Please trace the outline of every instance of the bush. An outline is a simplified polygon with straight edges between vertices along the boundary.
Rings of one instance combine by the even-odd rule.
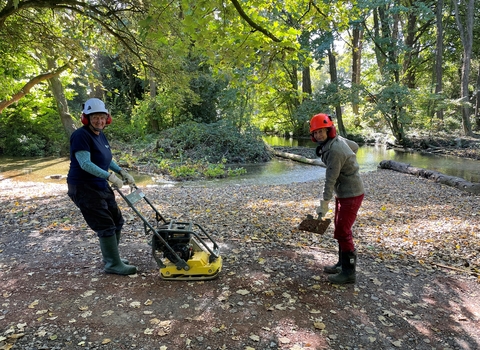
[[[138,128],[129,121],[129,118],[121,114],[112,117],[112,123],[105,128],[104,132],[107,136],[108,139],[114,140],[120,142],[132,143],[132,142],[136,141],[143,136],[143,130]]]
[[[450,116],[446,118],[445,117],[443,122],[444,124],[444,129],[447,131],[455,131],[459,130],[462,126],[462,121],[458,118],[453,117],[455,116]]]
[[[11,156],[27,157],[48,156],[57,156],[67,154],[68,150],[68,139],[57,112],[46,104],[37,104],[35,112],[31,107],[33,105],[26,98],[20,101],[16,108],[9,108],[4,111],[0,123],[0,150],[4,155]]]
[[[209,163],[222,163],[224,158],[226,163],[255,163],[268,161],[271,157],[267,147],[262,138],[262,134],[257,128],[249,126],[243,130],[239,130],[234,124],[227,120],[223,120],[212,124],[189,122],[177,127],[166,130],[161,133],[157,143],[157,148],[163,157],[180,159],[181,161],[188,159],[195,161],[203,160]]]
[[[8,134],[5,140],[5,147],[4,154],[10,156],[29,157],[46,156],[44,148],[45,141],[37,135],[13,134]]]

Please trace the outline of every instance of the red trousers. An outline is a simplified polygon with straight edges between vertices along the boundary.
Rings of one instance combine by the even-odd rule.
[[[338,242],[341,252],[351,252],[355,250],[352,233],[352,227],[356,219],[358,211],[362,203],[365,194],[359,196],[347,198],[336,198],[335,200],[334,237]]]

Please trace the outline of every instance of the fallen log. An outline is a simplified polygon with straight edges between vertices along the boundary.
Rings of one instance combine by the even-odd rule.
[[[382,169],[394,170],[395,171],[417,176],[432,180],[436,182],[456,188],[473,194],[480,194],[480,183],[473,183],[459,177],[449,176],[439,172],[423,168],[411,167],[410,164],[403,163],[390,160],[384,160],[380,162],[379,167]]]
[[[274,155],[279,157],[288,159],[311,165],[321,166],[325,167],[325,164],[319,159],[312,159],[299,155],[280,151],[276,150],[273,150]]]

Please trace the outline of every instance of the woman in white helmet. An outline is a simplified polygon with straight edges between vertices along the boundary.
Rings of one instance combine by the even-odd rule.
[[[88,225],[99,237],[101,250],[105,264],[104,272],[125,275],[135,274],[137,270],[135,266],[129,265],[128,261],[119,259],[118,246],[124,221],[115,199],[115,195],[108,181],[115,187],[123,187],[124,181],[128,184],[134,184],[134,178],[118,166],[113,159],[109,143],[103,132],[104,127],[111,123],[112,119],[103,101],[97,98],[92,98],[86,101],[82,114],[82,120],[83,126],[72,133],[70,140],[70,167],[67,179],[68,187],[68,195],[81,211],[84,218]],[[120,174],[120,178],[115,174]]]

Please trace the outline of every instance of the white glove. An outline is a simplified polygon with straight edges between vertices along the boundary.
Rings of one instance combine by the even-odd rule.
[[[323,219],[329,210],[328,207],[329,201],[321,200],[320,203],[320,207],[319,205],[316,209],[316,213],[318,214],[318,219]]]
[[[113,186],[117,188],[121,188],[123,185],[123,181],[119,178],[113,173],[112,172],[108,178],[108,182],[109,180],[113,185]]]
[[[125,184],[131,185],[135,184],[135,181],[133,177],[126,171],[122,169],[120,172],[120,174],[125,182],[127,183]]]

